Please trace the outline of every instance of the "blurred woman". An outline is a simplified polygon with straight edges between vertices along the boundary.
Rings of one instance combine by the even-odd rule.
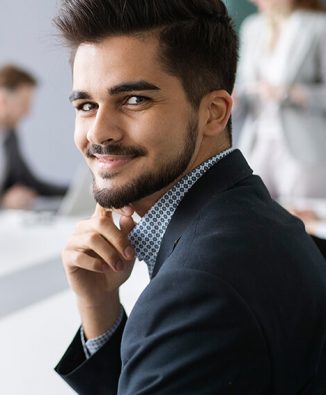
[[[254,171],[262,177],[274,198],[283,198],[288,200],[292,197],[326,197],[326,14],[325,6],[318,0],[251,0],[258,6],[260,13],[247,18],[242,27],[240,36],[241,46],[238,78],[235,96],[237,106],[235,111],[244,114],[239,143]]]

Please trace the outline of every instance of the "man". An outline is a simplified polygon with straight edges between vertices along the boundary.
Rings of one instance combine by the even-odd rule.
[[[0,68],[0,206],[3,208],[26,209],[33,208],[38,196],[61,196],[65,194],[67,188],[49,184],[38,179],[29,168],[24,159],[19,148],[16,133],[16,129],[19,123],[29,112],[31,105],[33,96],[37,83],[35,79],[32,75],[18,67],[13,65],[5,65]]]
[[[73,60],[73,91],[70,98],[76,110],[75,141],[93,174],[94,195],[98,203],[94,216],[79,224],[63,252],[63,262],[70,286],[75,294],[83,325],[55,370],[80,394],[159,395],[226,394],[316,394],[326,389],[326,268],[325,261],[305,232],[302,223],[273,202],[259,177],[253,175],[240,151],[231,149],[230,125],[231,95],[236,71],[237,41],[224,4],[218,0],[64,0],[56,23],[72,48]],[[151,279],[128,319],[120,306],[119,288],[131,274],[135,256],[147,263]],[[121,215],[119,228],[113,224],[111,209],[117,210]],[[136,226],[132,218],[134,211],[143,218]]]

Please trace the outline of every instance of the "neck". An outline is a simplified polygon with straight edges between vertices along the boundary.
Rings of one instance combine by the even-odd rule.
[[[176,179],[171,183],[161,190],[136,202],[133,202],[132,205],[138,215],[142,217],[150,210],[161,197],[168,191],[183,177],[204,162],[229,148],[230,148],[230,144],[226,141],[222,141],[213,151],[210,147],[210,150],[206,151],[206,155],[202,154],[199,152],[194,159],[191,160],[186,170]]]
[[[272,20],[278,22],[284,21],[286,19],[291,15],[293,11],[293,7],[284,5],[284,6],[276,8],[273,9],[268,12],[267,11],[267,16]]]

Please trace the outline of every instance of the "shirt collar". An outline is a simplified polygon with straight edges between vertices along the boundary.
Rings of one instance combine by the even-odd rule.
[[[176,209],[183,198],[188,191],[199,179],[203,174],[224,157],[234,150],[230,148],[208,159],[183,177],[155,203],[155,205],[148,211],[137,225],[133,229],[129,235],[129,239],[135,250],[137,258],[147,264],[150,277],[152,276],[153,271],[162,240],[168,225]]]

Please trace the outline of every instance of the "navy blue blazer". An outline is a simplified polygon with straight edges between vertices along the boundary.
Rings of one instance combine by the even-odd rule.
[[[56,368],[57,372],[81,395],[218,395],[230,394],[245,395],[274,394],[281,395],[326,393],[326,262],[311,239],[305,232],[302,222],[292,216],[272,200],[260,178],[253,175],[240,151],[236,150],[219,162],[196,183],[184,198],[173,216],[163,240],[152,279],[137,301],[129,318],[125,317],[117,331],[104,347],[89,359],[85,359],[78,333]]]

